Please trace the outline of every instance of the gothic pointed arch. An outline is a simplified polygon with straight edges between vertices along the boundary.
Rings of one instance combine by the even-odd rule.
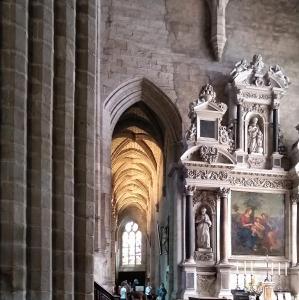
[[[105,239],[99,237],[96,249],[100,249],[96,255],[96,265],[101,266],[102,258],[113,252],[110,265],[114,265],[116,255],[113,248],[119,241],[113,241],[113,235],[109,236],[108,232],[118,231],[120,221],[124,219],[128,212],[134,211],[139,214],[146,231],[146,236],[152,231],[156,236],[156,219],[152,217],[164,196],[162,191],[167,183],[165,179],[173,163],[177,163],[181,154],[182,124],[181,116],[175,104],[160,88],[144,77],[138,77],[120,84],[102,103],[98,123],[98,147],[97,151],[99,158],[96,175],[98,186],[97,232],[106,232]],[[148,260],[147,265],[154,265],[154,256]],[[113,212],[110,222],[102,221],[107,219],[111,211]],[[156,278],[154,267],[151,270],[151,278]],[[111,282],[115,280],[115,274],[111,273]],[[120,238],[116,233],[115,238]],[[112,270],[118,270],[117,266]],[[145,247],[149,246],[145,243]]]
[[[125,82],[119,86],[108,96],[104,102],[104,114],[109,117],[110,132],[112,132],[121,115],[132,105],[140,101],[144,102],[158,117],[166,130],[169,131],[172,140],[178,142],[181,138],[181,125],[182,121],[178,110],[175,105],[167,95],[162,90],[149,80],[143,77],[139,77],[132,79]]]

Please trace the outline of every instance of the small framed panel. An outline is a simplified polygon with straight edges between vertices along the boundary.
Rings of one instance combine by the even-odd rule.
[[[284,256],[286,243],[285,238],[285,194],[265,193],[259,193],[240,191],[232,191],[231,202],[231,222],[232,244],[232,255],[259,255]]]
[[[217,127],[216,121],[212,120],[200,120],[200,137],[210,138],[217,139],[216,132],[216,125]]]

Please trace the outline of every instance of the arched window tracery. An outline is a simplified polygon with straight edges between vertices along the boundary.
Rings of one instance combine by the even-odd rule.
[[[137,265],[141,265],[142,261],[141,249],[142,243],[142,234],[139,228],[138,224],[132,221],[130,221],[125,224],[124,230],[122,234],[122,265],[130,265],[132,266]]]

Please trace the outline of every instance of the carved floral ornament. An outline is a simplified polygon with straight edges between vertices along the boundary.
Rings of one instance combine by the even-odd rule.
[[[218,158],[218,150],[217,148],[213,146],[209,146],[203,145],[204,146],[200,146],[199,151],[200,160],[204,162],[208,162],[210,164],[216,162]]]
[[[209,261],[213,260],[213,253],[211,252],[212,253],[207,252],[203,252],[195,251],[194,254],[194,260],[197,261]]]
[[[187,169],[186,174],[186,179],[214,182],[219,181],[223,184],[228,184],[229,186],[233,186],[249,188],[254,187],[258,188],[277,189],[282,189],[287,190],[292,188],[292,181],[284,178],[283,176],[272,176],[266,177],[261,174],[257,173],[252,173],[240,174],[234,174],[225,170],[213,169]],[[194,192],[194,186],[193,189]]]
[[[205,205],[210,207],[213,213],[217,212],[216,211],[216,201],[217,195],[215,192],[211,191],[202,190],[199,188],[195,188],[195,190],[193,196],[193,205],[194,207],[198,207],[198,205]]]

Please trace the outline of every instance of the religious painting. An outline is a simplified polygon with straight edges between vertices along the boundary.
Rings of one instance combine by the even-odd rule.
[[[285,236],[285,203],[283,194],[260,193],[237,191],[232,191],[231,206],[231,222],[232,244],[232,255],[261,255],[284,256],[285,242],[284,238]]]

